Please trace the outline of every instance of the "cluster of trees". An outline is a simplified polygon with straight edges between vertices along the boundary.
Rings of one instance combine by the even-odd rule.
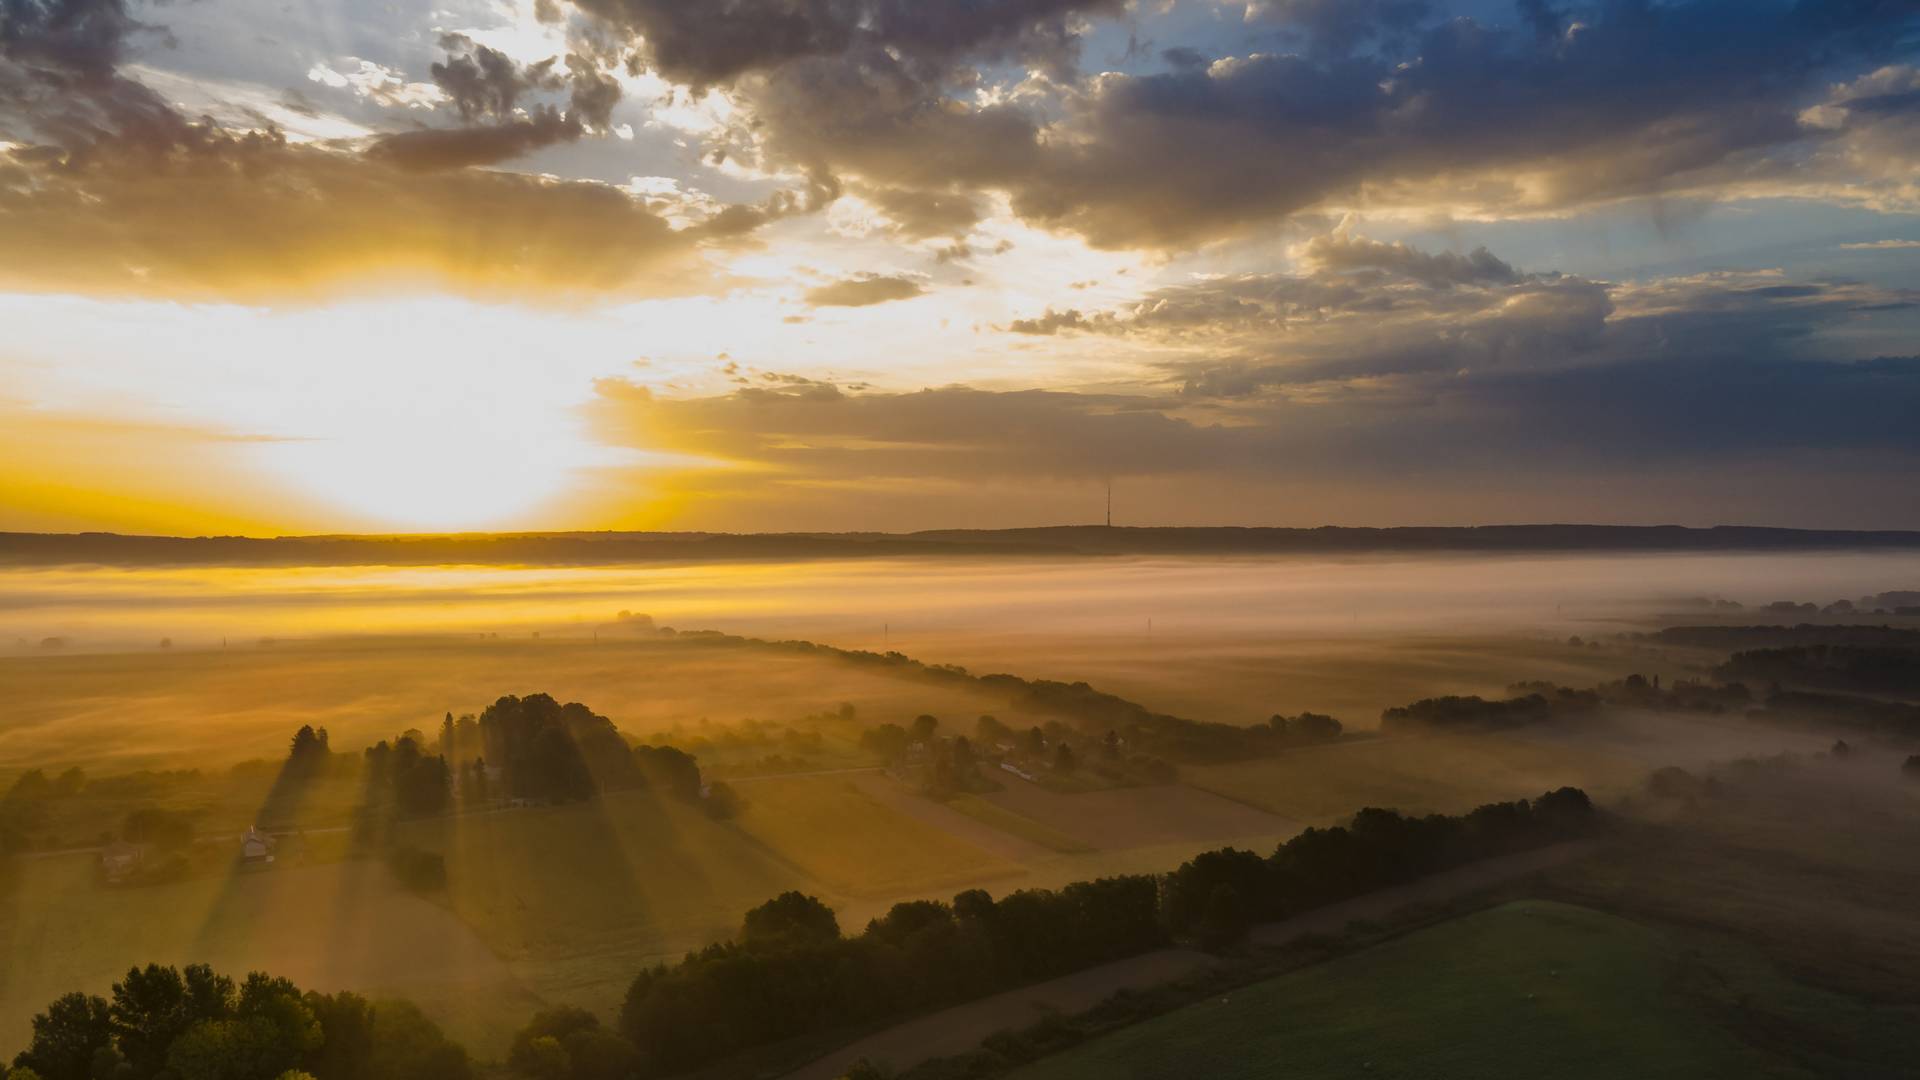
[[[1032,680],[1009,674],[974,675],[958,665],[927,664],[900,653],[842,649],[801,640],[767,641],[708,631],[675,631],[664,628],[659,633],[718,648],[762,648],[827,657],[862,666],[883,666],[941,684],[967,683],[1003,697],[1016,711],[1058,717],[1086,737],[1102,740],[1111,731],[1132,753],[1177,762],[1221,762],[1270,753],[1320,736],[1285,731],[1269,725],[1248,726],[1200,721],[1155,712],[1140,704],[1093,688],[1088,683]]]
[[[1908,696],[1920,695],[1920,647],[1821,643],[1736,652],[1714,672],[1723,681],[1745,680],[1843,692]]]
[[[434,816],[446,812],[451,802],[451,770],[444,755],[427,753],[424,736],[417,732],[407,732],[390,743],[384,739],[365,750],[368,805],[370,810],[389,809],[398,817],[411,818]]]
[[[1405,706],[1393,707],[1383,711],[1380,726],[1383,733],[1413,729],[1510,728],[1543,721],[1554,715],[1555,702],[1543,693],[1531,692],[1504,700],[1487,700],[1477,696],[1452,695],[1423,699]]]
[[[49,778],[43,769],[35,768],[27,770],[17,777],[0,800],[0,857],[26,850],[32,845],[32,833],[45,825],[51,803],[76,796],[86,787],[87,781],[83,771],[76,767],[67,769],[56,777]]]
[[[1830,625],[1801,623],[1796,625],[1692,626],[1669,627],[1634,637],[1667,645],[1734,650],[1818,644],[1851,644],[1920,647],[1920,628],[1894,627],[1883,625]]]
[[[1755,719],[1798,725],[1852,729],[1868,735],[1904,740],[1920,739],[1920,705],[1843,694],[1777,690],[1766,697],[1764,710],[1751,710],[1748,715]]]
[[[126,841],[137,844],[149,844],[163,852],[181,852],[192,846],[196,832],[194,817],[182,812],[154,806],[144,806],[129,812],[123,821],[121,835]]]
[[[961,793],[997,790],[1001,785],[994,770],[1002,761],[1068,776],[1085,769],[1117,784],[1170,783],[1177,777],[1177,768],[1163,759],[1133,751],[1117,731],[1109,730],[1102,736],[1088,735],[1055,719],[1018,731],[989,714],[978,717],[973,736],[939,734],[939,719],[925,713],[906,726],[887,723],[863,731],[859,744],[896,768],[912,773],[924,795],[944,799]]]
[[[1656,710],[1722,713],[1749,703],[1752,694],[1743,683],[1715,684],[1682,679],[1663,687],[1660,677],[1635,674],[1582,691],[1542,681],[1520,682],[1508,687],[1509,698],[1489,701],[1478,696],[1452,695],[1425,699],[1382,711],[1381,731],[1502,729],[1591,713],[1605,705]]]
[[[8,1080],[269,1080],[303,1076],[318,1080],[468,1080],[474,1073],[467,1054],[412,1004],[404,1001],[370,1001],[355,994],[303,992],[288,980],[256,972],[237,983],[202,964],[178,968],[150,965],[133,969],[113,987],[109,998],[73,992],[56,1000],[32,1020],[32,1041],[16,1058]]]
[[[650,1073],[672,1073],[768,1042],[967,999],[1151,949],[1167,940],[1158,918],[1156,880],[1148,875],[1078,883],[1055,890],[1026,890],[995,900],[982,890],[969,890],[948,903],[921,901],[897,905],[856,937],[843,937],[832,911],[812,897],[789,892],[748,913],[740,940],[708,947],[672,967],[658,966],[635,979],[621,1013],[620,1032],[639,1050]]]
[[[1266,856],[1230,849],[1206,853],[1164,876],[1124,876],[1077,883],[1058,890],[1023,890],[995,900],[982,890],[968,890],[947,903],[920,901],[898,904],[855,937],[843,936],[833,912],[814,897],[788,892],[749,912],[738,938],[641,973],[628,991],[619,1026],[649,1076],[690,1069],[748,1047],[960,1001],[1159,947],[1178,937],[1220,947],[1239,939],[1252,921],[1279,918],[1467,862],[1580,836],[1592,827],[1596,815],[1585,793],[1566,787],[1531,801],[1491,804],[1460,816],[1409,817],[1387,810],[1365,809],[1345,827],[1307,830]],[[602,1073],[521,1070],[529,1075],[568,1080],[598,1080]],[[605,1061],[614,1056],[599,1047],[567,1059]]]
[[[896,768],[910,772],[922,793],[934,799],[946,799],[964,793],[996,790],[1000,785],[983,770],[983,763],[990,764],[966,735],[944,737],[938,736],[939,721],[933,715],[921,714],[906,727],[888,722],[866,730],[860,736],[860,745]]]
[[[1581,835],[1592,827],[1596,815],[1587,794],[1577,788],[1561,788],[1531,800],[1486,804],[1464,815],[1407,816],[1391,810],[1364,808],[1345,826],[1310,828],[1280,845],[1270,856],[1228,848],[1201,854],[1162,879],[1161,916],[1169,931],[1213,947],[1237,941],[1252,922],[1274,920],[1474,861],[1536,847]]]
[[[525,697],[504,696],[485,709],[476,721],[486,764],[502,769],[508,795],[554,802],[581,801],[603,791],[652,787],[689,802],[701,799],[703,781],[695,758],[671,746],[631,746],[611,721],[579,703],[561,704],[545,693]]]

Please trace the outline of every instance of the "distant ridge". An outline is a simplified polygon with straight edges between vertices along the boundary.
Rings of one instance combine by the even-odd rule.
[[[1321,528],[1065,526],[992,530],[940,530],[911,533],[829,533],[565,532],[484,534],[248,537],[169,537],[90,533],[68,534],[0,533],[0,565],[223,566],[481,565],[609,565],[637,563],[935,556],[1028,556],[1316,554],[1388,552],[1676,552],[1695,551],[1920,550],[1920,531],[1805,530],[1740,526],[1690,527],[1546,524],[1460,527]]]

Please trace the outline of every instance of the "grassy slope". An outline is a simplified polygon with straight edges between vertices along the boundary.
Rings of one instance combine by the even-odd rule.
[[[763,780],[740,787],[748,802],[737,823],[740,829],[801,870],[848,896],[874,896],[961,883],[1018,871],[1017,865],[888,807],[861,791],[845,776],[799,776]]]
[[[1598,799],[1635,785],[1649,771],[1644,764],[1599,752],[1488,735],[1447,735],[1366,740],[1224,765],[1182,767],[1181,778],[1186,783],[1293,819],[1318,825],[1345,819],[1361,806],[1379,806],[1411,813],[1460,812],[1488,802],[1533,796],[1563,785],[1581,786]]]
[[[208,962],[236,977],[261,969],[292,978],[305,987],[394,994],[415,999],[459,1038],[483,1053],[495,1052],[538,1003],[519,978],[445,908],[397,889],[383,865],[361,860],[302,866],[283,862],[268,870],[241,873],[228,860],[217,872],[169,884],[109,890],[95,885],[95,859],[83,855],[13,861],[0,876],[0,1053],[8,1056],[27,1041],[29,1018],[58,995],[78,988],[101,994],[134,964]]]
[[[445,712],[477,712],[502,694],[544,691],[563,701],[583,701],[633,735],[657,739],[678,729],[686,740],[702,733],[704,721],[719,726],[749,717],[784,724],[849,701],[865,723],[904,722],[925,711],[959,723],[1004,704],[967,686],[940,686],[879,667],[857,667],[826,658],[769,650],[722,650],[655,638],[601,641],[403,637],[386,639],[328,639],[216,650],[0,658],[0,697],[12,705],[0,722],[0,786],[28,766],[55,772],[74,764],[98,775],[141,768],[214,768],[252,757],[282,758],[293,731],[304,722],[330,729],[335,750],[354,750],[413,726],[433,733]]]
[[[1813,1075],[1782,1059],[1758,1052],[1713,1021],[1704,1002],[1679,991],[1675,980],[1687,962],[1688,944],[1670,934],[1585,908],[1525,900],[1466,917],[1142,1023],[1017,1072],[1018,1080],[1064,1080],[1083,1077],[1173,1078],[1506,1077],[1605,1078],[1789,1077]],[[1772,993],[1790,986],[1763,968],[1747,968],[1742,993]]]

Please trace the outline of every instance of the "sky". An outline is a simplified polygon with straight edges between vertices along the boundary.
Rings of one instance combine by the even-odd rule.
[[[538,529],[897,530],[1098,522],[1111,486],[1116,524],[1373,525],[1566,521],[1920,529],[1920,5],[1911,0],[664,0],[0,0],[0,530],[256,534]]]

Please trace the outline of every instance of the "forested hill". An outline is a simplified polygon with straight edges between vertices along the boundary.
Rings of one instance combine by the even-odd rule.
[[[169,537],[91,533],[69,534],[0,533],[0,565],[102,564],[107,565],[606,565],[627,563],[922,556],[950,556],[1433,552],[1778,551],[1836,549],[1920,549],[1920,531],[1803,530],[1732,526],[1705,528],[1550,524],[1464,527],[1345,528],[1157,527],[1066,526],[991,530],[947,530],[910,533],[809,533],[581,532],[420,535],[344,535],[272,537]]]

